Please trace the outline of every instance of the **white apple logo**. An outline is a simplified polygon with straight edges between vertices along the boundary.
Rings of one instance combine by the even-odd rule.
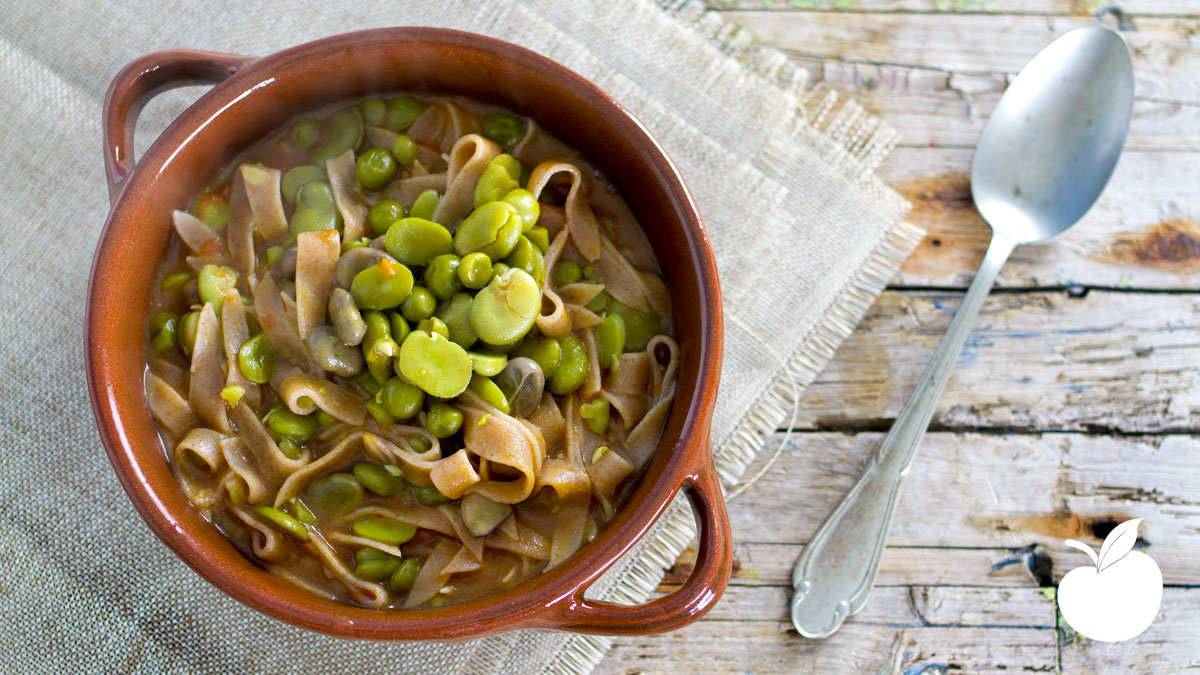
[[[1162,576],[1158,565],[1146,554],[1131,550],[1137,538],[1137,530],[1142,518],[1120,523],[1106,538],[1098,555],[1085,543],[1068,539],[1065,544],[1083,551],[1092,559],[1095,567],[1081,567],[1071,570],[1060,582],[1057,595],[1063,617],[1079,634],[1097,641],[1116,642],[1133,638],[1147,629],[1157,616],[1162,594]]]

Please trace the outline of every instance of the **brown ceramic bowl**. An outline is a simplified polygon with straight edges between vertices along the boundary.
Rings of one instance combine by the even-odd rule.
[[[697,619],[713,605],[728,582],[731,564],[729,525],[711,457],[709,435],[722,351],[722,311],[714,259],[697,209],[677,170],[645,128],[621,105],[577,74],[528,50],[479,35],[439,29],[394,27],[327,38],[259,59],[212,53],[175,51],[150,54],[128,65],[112,82],[103,109],[104,152],[113,204],[93,262],[86,319],[86,350],[89,391],[102,440],[123,487],[150,528],[195,571],[237,600],[284,621],[336,636],[393,640],[457,640],[518,628],[544,628],[604,634],[642,634],[672,630]],[[612,178],[643,225],[669,282],[682,357],[677,397],[658,452],[629,502],[596,538],[563,565],[502,593],[457,606],[412,611],[364,609],[324,599],[278,578],[248,560],[188,502],[171,473],[144,398],[144,326],[155,266],[168,242],[171,209],[180,208],[242,150],[302,112],[345,99],[396,90],[460,95],[501,105],[532,118],[587,157]],[[698,517],[700,540],[695,569],[682,587],[645,605],[625,606],[585,599],[586,588],[647,532],[680,488],[686,492]],[[134,167],[132,134],[138,111],[148,98],[165,89],[197,83],[217,84],[169,126]]]

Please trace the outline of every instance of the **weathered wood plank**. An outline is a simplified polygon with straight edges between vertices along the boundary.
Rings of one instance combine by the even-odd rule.
[[[931,673],[935,672],[1008,673],[1024,670],[1054,671],[1057,657],[1055,630],[1047,629],[952,627],[896,627],[849,622],[827,640],[803,640],[789,625],[771,621],[733,621],[703,620],[668,636],[631,637],[618,639],[596,673],[726,673],[733,672],[776,673]]]
[[[986,302],[933,416],[934,429],[972,429],[1096,431],[1112,430],[1127,433],[1200,430],[1200,297],[1190,294],[1146,294],[1094,291],[1078,298],[1065,291],[991,295]],[[795,426],[804,429],[857,429],[875,424],[884,429],[897,414],[944,333],[961,299],[957,292],[885,292],[803,396]]]
[[[1200,172],[1200,153],[1159,153],[1128,151],[1122,155],[1106,191],[1076,227],[1058,239],[1039,246],[1019,247],[1006,265],[997,285],[1022,288],[1078,284],[1086,286],[1188,290],[1200,288],[1200,196],[1194,177]],[[908,219],[929,232],[893,283],[912,286],[932,285],[964,287],[969,284],[983,257],[991,232],[974,207],[969,187],[970,149],[918,149],[900,148],[880,166],[880,176],[914,204]]]
[[[887,543],[894,547],[965,547],[993,549],[984,553],[955,551],[919,552],[889,548],[884,560],[885,583],[962,583],[985,586],[998,585],[990,576],[990,566],[1008,557],[1003,549],[1042,545],[1052,560],[1055,576],[1086,561],[1083,554],[1062,545],[1068,537],[1098,545],[1116,523],[1141,516],[1141,543],[1159,564],[1168,583],[1200,584],[1200,484],[1195,479],[1196,458],[1200,455],[1200,440],[1187,436],[1108,438],[1074,434],[1008,435],[933,433],[926,436],[915,465],[905,482]],[[730,520],[738,545],[739,578],[755,576],[769,583],[783,583],[798,550],[767,549],[749,544],[800,544],[806,542],[860,474],[863,465],[878,444],[882,434],[795,434],[772,468],[757,484],[729,504]],[[1023,573],[1015,567],[1003,585],[1026,585]],[[915,564],[926,566],[922,572],[900,569]]]
[[[730,11],[726,16],[773,46],[799,57],[924,67],[963,74],[1014,73],[1052,39],[1072,29],[1092,22],[1088,16],[1046,16],[981,14],[905,13],[856,14],[847,12]],[[1200,31],[1199,19],[1143,17],[1136,21],[1137,30],[1124,32],[1132,54],[1136,76],[1135,92],[1138,97],[1190,103],[1200,103],[1200,81],[1184,74],[1200,72],[1200,42],[1192,38]]]
[[[1142,635],[1121,643],[1101,643],[1077,636],[1062,645],[1061,656],[1062,668],[1064,673],[1099,673],[1112,672],[1171,673],[1200,668],[1200,648],[1197,644],[1197,638],[1200,634],[1200,588],[1183,589],[1167,588],[1164,592],[1160,612],[1155,622]]]
[[[713,9],[773,9],[800,13],[808,11],[841,11],[858,13],[885,12],[926,12],[972,14],[1019,14],[1023,13],[1092,16],[1097,8],[1107,3],[1094,0],[708,0],[707,4]],[[1199,13],[1195,4],[1186,0],[1133,0],[1119,3],[1122,10],[1132,16],[1195,16]]]

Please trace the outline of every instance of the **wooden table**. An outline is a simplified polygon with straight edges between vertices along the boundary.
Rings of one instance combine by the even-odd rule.
[[[1008,79],[1051,38],[1092,21],[1093,0],[781,0],[713,3],[725,16],[785,51],[822,86],[842,89],[901,131],[903,141],[881,168],[882,178],[913,201],[912,220],[929,229],[927,238],[803,399],[801,420],[777,467],[729,507],[735,538],[735,580],[707,618],[670,636],[619,639],[597,672],[847,672],[930,673],[1014,671],[1167,673],[1200,666],[1200,302],[1200,11],[1198,0],[1131,0],[1124,4],[1137,84],[1130,138],[1107,192],[1077,228],[1052,246],[1018,249],[990,297],[945,392],[901,499],[874,594],[867,608],[826,641],[800,639],[786,618],[790,570],[803,545],[853,482],[934,350],[983,254],[988,233],[972,204],[967,175],[974,141]],[[1088,561],[1062,541],[1074,537],[1097,546],[1116,523],[1144,517],[1140,542],[1161,567],[1166,585],[1158,621],[1139,638],[1121,644],[1098,643],[1075,635],[1058,613],[1054,586],[1064,573]],[[686,552],[667,580],[677,584],[691,568]]]

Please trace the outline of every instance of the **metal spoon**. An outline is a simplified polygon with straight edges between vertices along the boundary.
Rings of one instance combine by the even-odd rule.
[[[810,638],[826,637],[866,604],[880,561],[903,476],[907,473],[957,356],[1000,269],[1016,245],[1044,242],[1068,230],[1088,211],[1107,183],[1123,147],[1131,116],[1133,81],[1131,58],[1121,36],[1099,25],[1073,30],[1051,43],[1025,66],[1001,98],[981,134],[972,163],[971,181],[974,203],[994,232],[986,256],[947,332],[902,410],[861,478],[811,540],[793,569],[792,623],[800,634]]]

